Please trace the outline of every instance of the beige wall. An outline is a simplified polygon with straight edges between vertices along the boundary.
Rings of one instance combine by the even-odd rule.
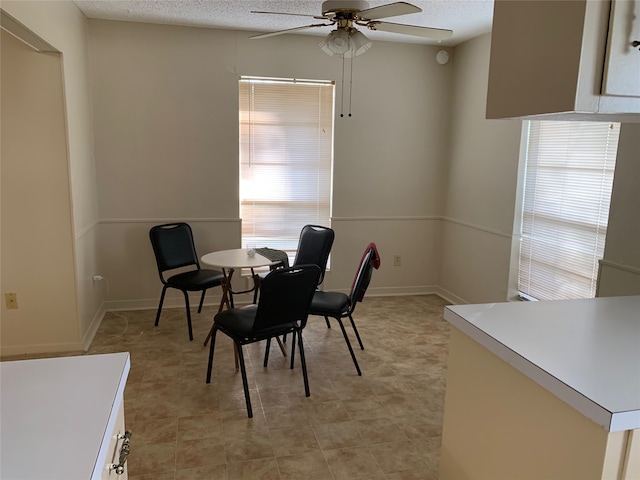
[[[62,53],[63,109],[66,119],[65,139],[67,148],[68,190],[70,185],[71,204],[70,245],[73,250],[76,288],[75,323],[77,329],[67,341],[77,345],[77,331],[80,331],[80,346],[87,347],[102,316],[106,290],[103,285],[93,283],[91,278],[97,269],[97,236],[98,209],[93,148],[93,119],[90,102],[87,63],[87,19],[71,1],[19,1],[3,0],[0,6],[3,10]],[[25,351],[46,351],[59,349],[54,344],[34,346],[32,336],[26,336],[13,342],[16,354]],[[2,229],[5,237],[10,234]]]
[[[317,46],[317,37],[291,35],[251,42],[247,32],[202,29],[91,20],[90,43],[95,128],[102,262],[101,271],[110,281],[110,308],[155,307],[160,287],[146,232],[152,224],[182,218],[198,226],[199,252],[239,246],[238,191],[238,124],[237,83],[239,74],[336,80],[337,109],[340,104],[341,60],[326,56]],[[331,270],[326,279],[327,288],[348,289],[364,247],[372,240],[379,245],[383,266],[375,275],[370,289],[374,294],[425,293],[437,289],[439,264],[438,255],[450,104],[452,66],[439,66],[435,61],[436,47],[376,42],[372,49],[354,62],[352,118],[336,118],[335,139],[333,226],[337,233]],[[392,255],[403,255],[402,267],[392,267]],[[181,298],[171,291],[173,303],[181,304]]]
[[[490,38],[488,34],[456,47],[454,57],[454,95],[451,111],[451,136],[448,160],[448,179],[446,183],[442,245],[442,263],[439,278],[441,287],[460,302],[477,303],[506,301],[507,293],[519,159],[521,120],[485,120],[489,60]]]
[[[290,35],[249,42],[248,33],[87,20],[72,2],[3,1],[1,8],[62,52],[66,136],[71,196],[71,240],[75,265],[77,324],[81,343],[86,347],[107,308],[155,307],[160,287],[146,232],[152,224],[183,218],[194,225],[199,252],[239,246],[240,232],[237,201],[237,78],[240,74],[333,79],[337,81],[336,99],[340,100],[341,61],[326,56],[317,48],[318,38]],[[336,135],[333,226],[337,232],[332,270],[326,277],[326,288],[348,289],[364,246],[371,240],[379,243],[383,264],[372,281],[371,294],[439,293],[457,302],[504,301],[507,297],[513,218],[516,192],[521,121],[484,120],[489,59],[490,37],[486,35],[454,48],[450,63],[442,67],[435,62],[436,47],[380,42],[354,63],[353,118],[336,118]],[[612,263],[623,261],[637,269],[627,231],[633,223],[637,196],[630,180],[637,165],[637,137],[625,127],[620,141],[625,145],[625,174],[617,175],[611,217],[611,239],[605,256]],[[392,255],[402,255],[402,267],[392,267]],[[20,349],[33,340],[25,337],[13,343]],[[92,282],[93,274],[105,275],[107,282]],[[180,297],[171,297],[168,304],[181,305]],[[3,250],[6,233],[2,220]]]
[[[2,141],[1,155],[2,181],[1,195],[2,245],[2,293],[17,293],[18,309],[7,310],[2,301],[1,348],[3,355],[23,353],[28,351],[77,350],[81,348],[77,309],[69,180],[61,59],[59,53],[39,53],[2,29],[1,49],[2,69],[1,88],[2,104],[0,125]]]

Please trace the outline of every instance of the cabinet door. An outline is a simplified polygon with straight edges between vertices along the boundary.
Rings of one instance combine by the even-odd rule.
[[[603,78],[602,95],[608,95],[634,97],[640,97],[640,51],[638,46],[633,47],[632,43],[640,40],[640,0],[612,0],[611,8],[605,66]]]
[[[128,476],[128,464],[125,462],[125,469],[123,474],[119,475],[113,469],[109,469],[109,465],[118,463],[119,461],[120,450],[123,440],[118,438],[118,434],[125,434],[124,407],[124,402],[122,398],[120,401],[120,406],[114,430],[111,435],[106,463],[102,471],[101,480],[127,480]]]

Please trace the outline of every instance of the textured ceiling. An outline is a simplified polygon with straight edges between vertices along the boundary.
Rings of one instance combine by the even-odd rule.
[[[252,10],[320,15],[322,0],[291,1],[259,0],[74,0],[75,4],[90,18],[174,25],[243,30],[255,32],[267,32],[292,28],[320,22],[312,18],[286,15],[252,14]],[[492,22],[493,0],[408,0],[413,4],[421,8],[423,12],[390,18],[390,22],[454,30],[453,37],[440,43],[416,37],[382,32],[364,31],[372,39],[449,46],[454,46],[469,39],[490,31]],[[330,28],[316,28],[295,34],[326,35]],[[369,1],[369,6],[374,7],[390,3],[392,1]]]

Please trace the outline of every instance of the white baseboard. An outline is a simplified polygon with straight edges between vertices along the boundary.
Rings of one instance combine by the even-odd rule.
[[[115,301],[106,301],[105,304],[106,311],[150,310],[151,309],[155,310],[158,308],[159,298],[154,299],[123,300]],[[185,308],[183,295],[178,297],[165,297],[163,308]],[[219,306],[220,294],[212,295],[207,294],[203,306]],[[199,302],[199,296],[198,300],[189,298],[191,307],[197,307]],[[237,295],[233,297],[236,302],[242,304],[241,295]]]
[[[6,357],[35,354],[73,352],[81,353],[88,350],[107,312],[134,310],[153,310],[157,309],[159,298],[153,299],[123,300],[104,302],[94,316],[88,329],[81,342],[75,343],[30,345],[5,347],[0,350],[0,357]],[[434,294],[453,304],[464,304],[469,303],[439,286],[433,285],[426,286],[388,287],[368,288],[367,297],[402,296],[425,295]],[[184,308],[184,299],[181,295],[174,297],[166,297],[163,308]],[[250,303],[252,299],[251,295],[246,294],[234,296],[236,306]],[[218,306],[220,295],[212,295],[205,298],[205,306]],[[197,302],[192,302],[192,306],[197,306]],[[346,289],[344,293],[349,293]]]
[[[434,294],[453,304],[466,304],[466,301],[437,285],[427,285],[423,286],[383,287],[370,287],[367,291],[367,296],[373,297],[427,295]],[[159,299],[144,299],[132,300],[110,301],[105,302],[105,311],[147,310],[152,309],[157,309],[159,300]],[[163,308],[184,308],[184,300],[182,296],[165,297]],[[236,305],[243,305],[252,302],[252,295],[245,294],[234,296],[234,301]],[[220,295],[206,295],[204,305],[207,306],[218,306]],[[340,291],[348,295],[349,290],[342,290],[338,289],[334,291]],[[197,306],[197,301],[191,300],[191,306]]]
[[[445,300],[449,302],[454,305],[459,305],[468,304],[469,302],[447,290],[443,288],[438,286],[435,292],[433,292]]]
[[[83,349],[87,352],[100,326],[106,312],[105,302],[104,301],[94,316],[88,329],[84,336],[82,341]]]
[[[33,344],[18,346],[3,347],[0,351],[0,358],[11,357],[25,355],[41,354],[60,353],[76,352],[80,355],[84,353],[83,346],[80,342],[76,343],[43,344]]]

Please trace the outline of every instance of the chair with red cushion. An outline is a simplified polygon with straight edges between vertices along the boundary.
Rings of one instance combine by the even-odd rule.
[[[380,257],[375,243],[370,243],[365,250],[361,260],[349,294],[331,291],[316,291],[313,298],[310,309],[310,315],[323,316],[328,325],[329,317],[337,319],[358,374],[362,374],[343,323],[342,319],[349,318],[353,329],[361,349],[365,349],[353,319],[353,314],[358,302],[362,302],[372,277],[373,269],[378,269],[380,265]]]

